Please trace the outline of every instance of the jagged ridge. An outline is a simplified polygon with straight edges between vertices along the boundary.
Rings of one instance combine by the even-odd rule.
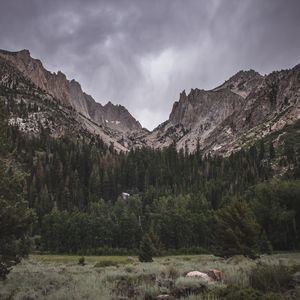
[[[145,146],[156,148],[166,147],[175,142],[178,150],[182,148],[192,153],[199,146],[205,153],[212,152],[226,155],[243,147],[253,144],[256,140],[281,129],[288,124],[292,124],[300,118],[299,102],[300,94],[300,66],[263,76],[253,70],[239,72],[213,90],[192,89],[188,95],[183,90],[178,101],[174,103],[169,119],[150,132],[142,128],[139,122],[135,120],[124,106],[115,105],[110,102],[104,105],[97,102],[89,95],[83,92],[79,83],[74,80],[69,81],[62,72],[52,73],[46,70],[40,61],[31,57],[28,49],[13,53],[1,49],[0,57],[6,64],[11,64],[12,68],[2,72],[1,84],[13,90],[16,77],[24,76],[27,81],[27,89],[38,87],[44,94],[44,98],[50,97],[62,104],[64,110],[68,109],[77,114],[76,119],[89,132],[102,135],[107,143],[114,143],[121,150]]]
[[[34,84],[60,101],[64,104],[73,108],[86,117],[97,123],[126,134],[126,131],[141,130],[142,128],[139,122],[134,119],[127,109],[119,105],[115,105],[110,102],[103,106],[95,101],[91,96],[83,92],[79,83],[73,79],[70,82],[60,70],[56,73],[52,73],[46,70],[40,60],[32,58],[28,50],[24,50],[17,52],[9,52],[1,49],[0,56],[1,57],[11,62],[23,75],[31,80]]]
[[[178,150],[185,149],[190,152],[194,152],[198,144],[204,152],[212,152],[226,155],[241,148],[252,144],[258,139],[272,132],[282,129],[285,125],[294,123],[300,116],[299,100],[300,96],[300,64],[292,69],[276,72],[263,76],[253,70],[247,71],[240,71],[220,86],[210,91],[194,89],[187,95],[184,90],[180,95],[179,101],[175,102],[168,120],[156,128],[151,134],[144,136],[142,142],[146,145],[156,148],[166,147],[175,141]]]

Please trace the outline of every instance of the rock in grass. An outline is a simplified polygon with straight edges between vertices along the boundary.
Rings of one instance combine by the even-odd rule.
[[[188,273],[187,273],[186,277],[192,277],[199,278],[203,279],[203,280],[208,282],[212,281],[212,278],[210,276],[203,272],[196,271],[192,271]]]
[[[224,273],[221,271],[216,269],[212,269],[208,271],[207,274],[209,277],[216,281],[222,281],[224,277]]]

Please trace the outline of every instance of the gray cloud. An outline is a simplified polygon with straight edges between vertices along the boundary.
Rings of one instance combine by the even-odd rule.
[[[1,0],[0,23],[0,47],[9,50],[29,49],[34,57],[41,59],[46,67],[53,71],[62,70],[70,79],[74,78],[80,82],[84,90],[101,103],[108,101],[123,104],[142,124],[150,129],[167,119],[174,101],[178,99],[179,92],[184,89],[189,90],[196,87],[208,89],[216,86],[241,69],[255,69],[264,74],[276,69],[289,68],[300,62],[300,0],[294,0],[157,0],[67,0],[63,1],[29,0]]]

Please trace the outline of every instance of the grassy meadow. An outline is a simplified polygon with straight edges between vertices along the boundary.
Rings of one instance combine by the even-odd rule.
[[[287,254],[276,254],[268,256],[263,256],[255,260],[251,260],[242,256],[236,256],[229,259],[225,259],[209,255],[181,256],[173,256],[157,258],[151,263],[140,263],[136,257],[124,256],[85,256],[85,266],[78,265],[79,256],[55,255],[31,255],[14,268],[10,273],[7,280],[0,282],[0,299],[97,299],[101,300],[118,299],[140,299],[151,300],[162,294],[169,294],[171,299],[266,299],[300,299],[300,275],[298,271],[300,264],[300,253],[291,253]],[[186,273],[194,270],[207,271],[211,269],[218,269],[224,272],[224,282],[205,282],[201,279],[185,277]]]

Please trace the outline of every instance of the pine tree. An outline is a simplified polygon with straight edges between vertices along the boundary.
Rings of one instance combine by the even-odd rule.
[[[148,234],[145,234],[141,241],[140,245],[139,254],[139,261],[142,262],[152,262],[153,260],[152,258],[155,253],[154,245],[153,244]]]
[[[216,230],[215,243],[219,253],[218,254],[222,256],[243,255],[251,257],[255,257],[255,252],[258,247],[260,227],[255,218],[253,213],[248,205],[243,201],[235,199],[220,209],[219,210],[216,215]]]
[[[262,140],[260,143],[259,156],[259,160],[263,160],[265,155],[265,152],[264,143]]]
[[[5,119],[5,115],[3,112],[3,105],[0,101],[0,114],[1,118],[0,123],[1,127],[0,134],[0,279],[5,279],[12,265],[19,262],[19,257],[26,255],[29,249],[28,244],[28,233],[34,218],[34,214],[32,210],[28,208],[28,203],[24,200],[23,189],[25,178],[24,172],[16,167],[8,152],[7,143],[7,122]]]
[[[269,146],[269,149],[270,159],[274,159],[275,157],[275,151],[272,141]]]

